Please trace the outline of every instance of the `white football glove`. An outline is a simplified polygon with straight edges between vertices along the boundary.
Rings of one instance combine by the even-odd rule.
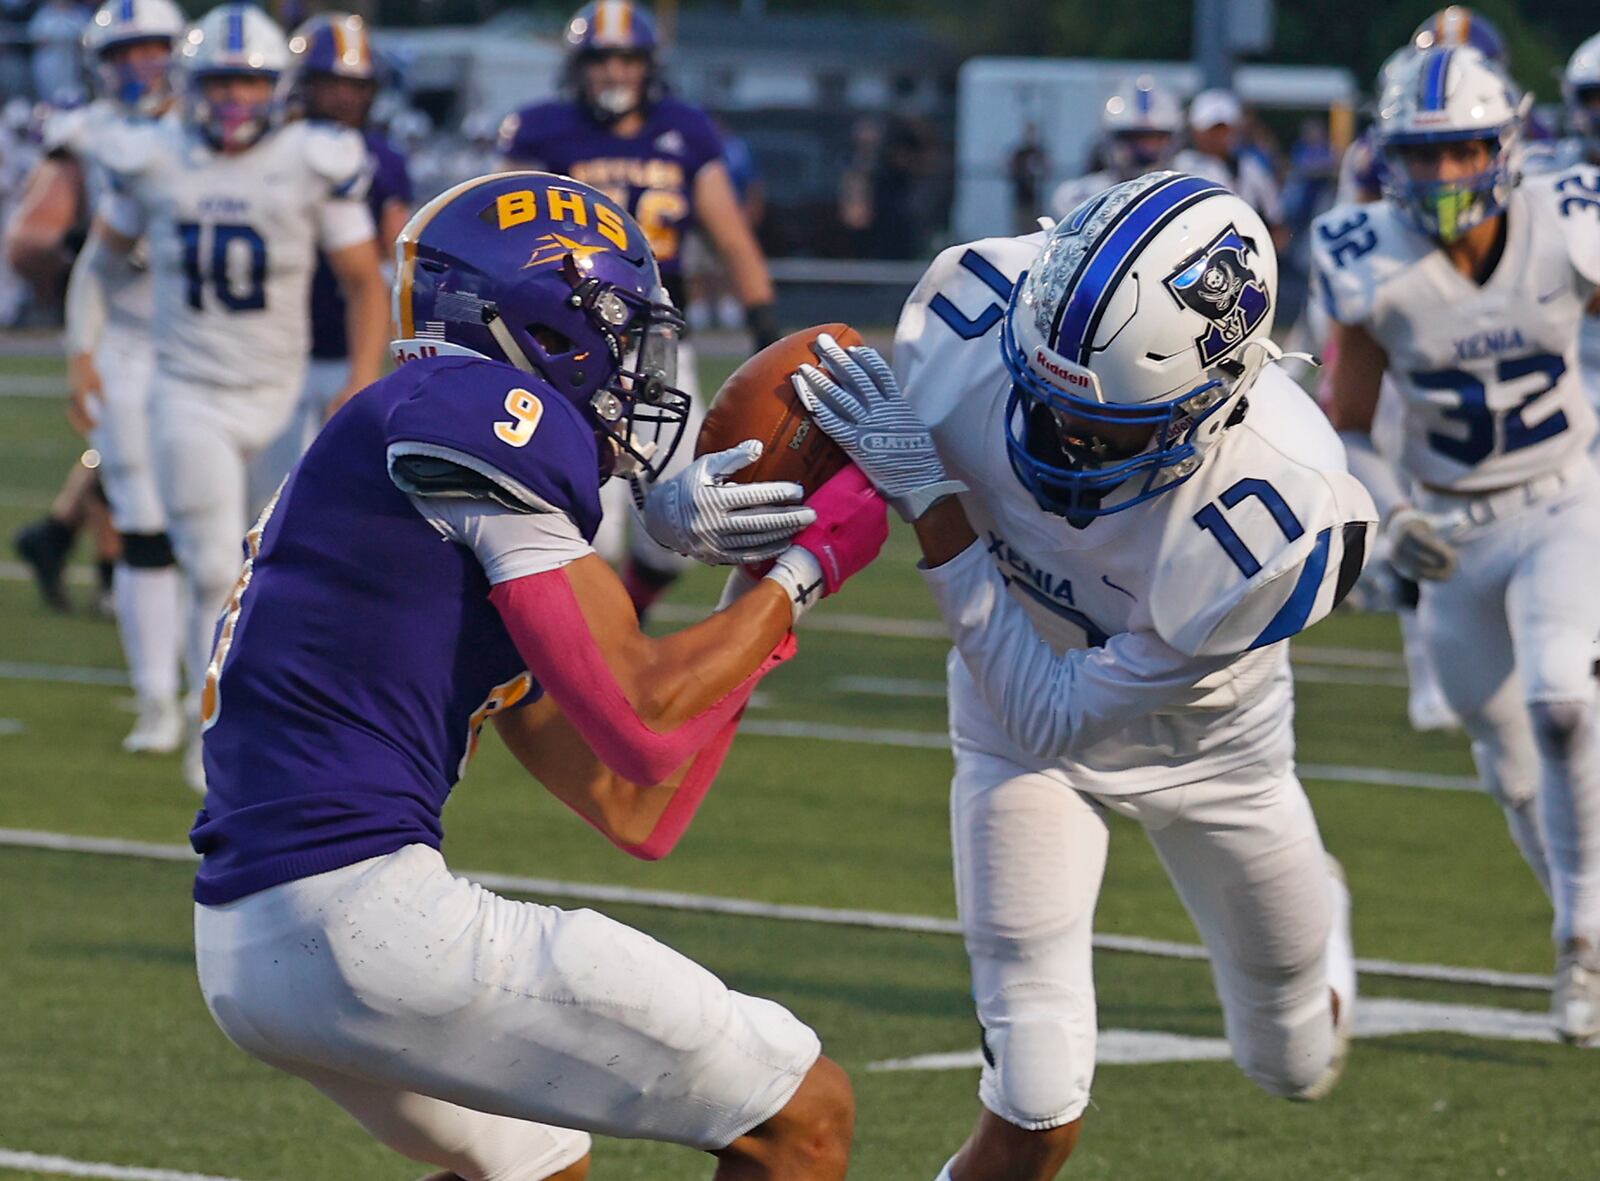
[[[726,478],[756,461],[762,453],[762,443],[749,439],[735,447],[701,457],[674,476],[659,481],[644,491],[640,511],[646,530],[655,541],[677,553],[710,565],[743,565],[773,559],[787,549],[793,536],[816,520],[815,512],[801,503],[805,489],[793,482],[729,483]]]
[[[1457,549],[1444,538],[1434,518],[1412,507],[1403,505],[1391,512],[1384,523],[1383,536],[1388,545],[1388,559],[1391,566],[1404,577],[1416,581],[1444,581],[1453,576],[1458,566]]]
[[[803,364],[792,379],[797,395],[823,431],[844,450],[905,521],[914,521],[938,498],[967,490],[963,483],[949,478],[928,430],[902,396],[892,370],[876,350],[862,345],[845,351],[829,334],[821,334],[816,343],[827,369]]]

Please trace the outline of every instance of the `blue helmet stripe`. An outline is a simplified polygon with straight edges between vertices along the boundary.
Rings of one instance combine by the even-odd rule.
[[[242,52],[245,47],[244,22],[244,5],[232,5],[229,10],[226,40],[226,49],[231,52]]]
[[[134,0],[121,0],[118,12],[118,22],[124,24],[131,23],[135,18]]]
[[[1052,347],[1082,364],[1087,364],[1094,336],[1107,299],[1142,247],[1143,242],[1191,205],[1214,194],[1227,193],[1222,186],[1199,177],[1181,175],[1148,189],[1119,213],[1077,267],[1051,340]]]
[[[1445,103],[1445,85],[1449,64],[1453,51],[1448,49],[1434,55],[1429,61],[1424,80],[1424,89],[1422,99],[1422,109],[1430,111],[1443,110]]]
[[[1149,115],[1151,106],[1151,92],[1143,87],[1136,87],[1135,91],[1137,112],[1141,115]]]

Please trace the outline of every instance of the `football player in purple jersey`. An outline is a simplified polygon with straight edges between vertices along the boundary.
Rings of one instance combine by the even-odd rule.
[[[699,228],[724,262],[735,297],[744,307],[755,350],[778,337],[772,307],[774,292],[767,266],[728,173],[722,138],[707,112],[670,95],[660,72],[658,32],[649,11],[632,0],[600,0],[585,5],[568,21],[564,36],[568,51],[565,98],[524,108],[507,117],[500,132],[500,153],[507,167],[540,168],[570,176],[602,190],[630,211],[648,236],[673,303],[681,310],[687,307],[682,252],[689,231]],[[643,611],[680,574],[683,564],[635,528],[625,547],[622,533],[628,507],[620,483],[607,497],[599,550],[619,563],[628,550],[622,574],[636,605]],[[682,383],[697,408],[700,400],[693,354],[684,350]]]
[[[390,250],[410,215],[414,194],[406,158],[379,128],[370,125],[371,110],[378,93],[378,64],[367,25],[360,16],[331,12],[316,15],[297,28],[289,40],[295,59],[294,86],[295,104],[304,117],[345,126],[361,133],[369,153],[371,177],[366,196],[382,252]],[[350,366],[344,302],[336,278],[324,259],[320,260],[311,287],[311,359],[302,403],[295,427],[299,453],[335,409]]]
[[[798,485],[724,483],[760,452],[753,442],[702,458],[656,485],[644,512],[688,554],[729,565],[776,560],[763,578],[735,569],[721,611],[661,639],[643,633],[619,578],[591,549],[609,475],[660,471],[685,424],[687,399],[672,378],[681,318],[667,300],[643,231],[617,202],[570,178],[521,171],[468,180],[422,206],[399,237],[394,298],[399,368],[355,397],[329,421],[246,540],[248,563],[219,626],[204,705],[207,796],[190,838],[203,858],[195,885],[197,966],[204,998],[222,1030],[248,1053],[310,1082],[396,1151],[446,1170],[433,1181],[584,1177],[591,1133],[681,1142],[716,1155],[718,1179],[833,1180],[844,1176],[854,1111],[848,1081],[807,1027],[775,1003],[733,992],[709,972],[644,935],[594,913],[502,899],[449,873],[440,854],[442,808],[489,720],[533,777],[612,842],[643,859],[665,856],[686,829],[722,763],[749,695],[764,673],[793,654],[795,616],[873,559],[886,534],[884,503],[852,466],[800,505]]]

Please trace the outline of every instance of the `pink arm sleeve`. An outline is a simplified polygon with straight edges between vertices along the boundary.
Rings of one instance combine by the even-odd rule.
[[[716,742],[727,727],[726,749],[739,714],[759,680],[796,651],[796,639],[790,632],[756,671],[720,701],[665,734],[652,729],[640,719],[609,668],[583,616],[564,568],[497,583],[489,594],[530,671],[606,766],[630,782],[647,785],[660,783],[693,756]],[[699,792],[702,796],[722,758],[718,756]],[[678,806],[676,796],[668,815]],[[688,781],[677,795],[684,796]]]

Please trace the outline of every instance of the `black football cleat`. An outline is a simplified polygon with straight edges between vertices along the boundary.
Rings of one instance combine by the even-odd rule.
[[[52,610],[66,612],[71,608],[64,584],[65,566],[71,551],[75,534],[73,529],[51,516],[22,527],[13,537],[13,547],[18,556],[29,566],[44,603]]]

